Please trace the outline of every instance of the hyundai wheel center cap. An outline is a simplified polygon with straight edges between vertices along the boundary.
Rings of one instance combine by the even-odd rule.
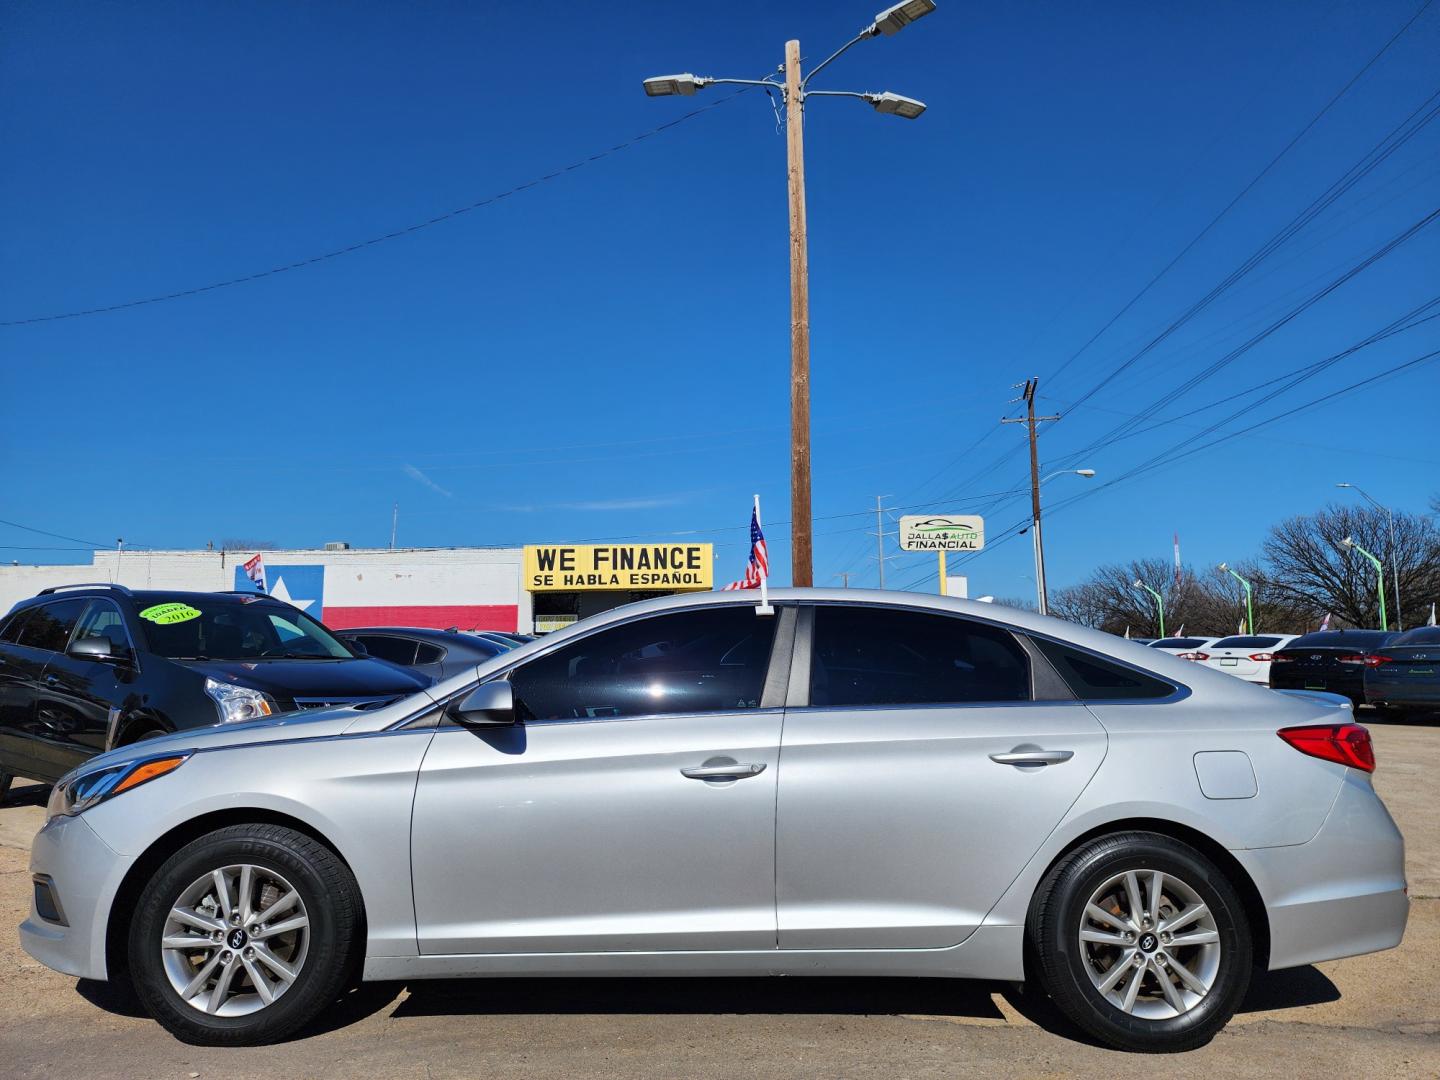
[[[1140,937],[1138,944],[1141,951],[1148,953],[1153,952],[1158,946],[1158,940],[1154,934],[1147,932]]]
[[[227,942],[231,949],[238,950],[242,948],[247,944],[248,937],[244,929],[236,928],[229,933]]]

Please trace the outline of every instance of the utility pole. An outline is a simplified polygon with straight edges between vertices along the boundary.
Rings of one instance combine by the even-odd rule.
[[[804,179],[803,136],[803,101],[801,89],[800,42],[792,39],[785,44],[785,71],[787,166],[789,207],[791,310],[791,406],[792,584],[799,588],[813,585],[811,494],[810,394],[808,255]]]
[[[390,550],[394,550],[396,546],[396,540],[398,525],[398,501],[392,506],[392,529],[390,541]]]
[[[1035,576],[1037,592],[1037,611],[1043,615],[1048,614],[1048,601],[1045,575],[1041,517],[1040,484],[1037,437],[1037,423],[1059,420],[1059,415],[1037,417],[1035,411],[1035,398],[1038,387],[1038,378],[1030,378],[1023,385],[1022,399],[1026,404],[1026,414],[1025,418],[1003,419],[1001,423],[1026,423],[1028,430],[1032,495],[1032,538],[1035,556]]]
[[[842,588],[849,588],[848,580],[850,575],[849,571],[841,571],[833,576],[838,577],[842,580]]]

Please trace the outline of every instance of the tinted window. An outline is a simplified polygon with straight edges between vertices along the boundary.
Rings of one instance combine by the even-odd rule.
[[[1032,638],[1034,643],[1057,670],[1076,696],[1083,700],[1145,699],[1170,696],[1176,689],[1172,684],[1076,648],[1040,638]]]
[[[436,645],[421,642],[416,644],[416,654],[414,663],[418,665],[426,665],[440,663],[445,657],[448,650]]]
[[[1030,696],[1029,664],[1025,652],[1011,634],[998,628],[946,615],[866,607],[818,606],[815,613],[810,701],[815,706],[927,704],[1028,700]]]
[[[573,719],[618,717],[663,713],[708,712],[758,708],[777,620],[772,616],[758,616],[751,606],[739,606],[653,616],[597,632],[521,666],[510,674],[519,713],[526,719]]]
[[[1286,650],[1309,648],[1372,649],[1390,641],[1395,636],[1391,632],[1371,630],[1342,630],[1317,632],[1300,636],[1286,645]]]
[[[1208,638],[1184,637],[1161,639],[1150,643],[1150,647],[1164,649],[1193,649],[1198,648],[1207,642]]]
[[[1404,632],[1391,640],[1390,644],[1421,645],[1440,644],[1440,627],[1424,626]]]
[[[109,601],[97,600],[92,603],[82,619],[76,637],[77,641],[89,638],[98,638],[108,640],[114,653],[123,653],[129,650],[130,646],[129,638],[124,626],[122,617],[117,607]]]
[[[13,613],[0,631],[0,641],[11,643],[16,643],[25,622],[29,614],[29,609]]]
[[[36,607],[20,632],[18,643],[24,646],[56,652],[63,652],[71,635],[88,602],[81,598],[60,601]]]
[[[1254,648],[1263,649],[1273,647],[1282,640],[1277,636],[1258,636],[1234,636],[1223,638],[1213,643],[1212,647],[1218,649],[1226,648],[1235,649],[1245,649]]]
[[[405,666],[413,664],[416,653],[416,646],[414,642],[386,635],[355,635],[355,640],[362,644],[370,656]]]

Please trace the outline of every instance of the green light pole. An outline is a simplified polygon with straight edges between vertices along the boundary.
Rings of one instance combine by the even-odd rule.
[[[1247,631],[1251,636],[1255,633],[1253,613],[1252,592],[1252,586],[1250,582],[1242,577],[1225,563],[1220,563],[1219,569],[1229,574],[1242,584],[1245,594],[1247,617]]]
[[[1159,628],[1159,636],[1164,639],[1165,633],[1163,599],[1160,593],[1146,585],[1143,581],[1136,579],[1134,586],[1147,592],[1154,598],[1157,608]]]
[[[1375,566],[1377,573],[1377,589],[1379,604],[1379,612],[1382,632],[1388,630],[1388,623],[1386,609],[1384,583],[1384,566],[1382,560],[1354,542],[1352,537],[1346,537],[1341,542],[1341,546],[1358,552],[1366,558]]]

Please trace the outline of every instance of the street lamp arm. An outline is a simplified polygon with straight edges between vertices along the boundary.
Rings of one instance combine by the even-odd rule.
[[[770,79],[754,80],[722,78],[704,78],[697,80],[697,84],[705,86],[714,85],[731,85],[764,86],[783,89],[783,85]]]
[[[856,98],[868,101],[872,101],[877,95],[873,93],[852,92],[842,91],[825,91],[811,91],[805,94],[806,97],[815,96],[840,96]]]
[[[805,76],[800,85],[802,96],[809,81],[824,68],[856,44],[865,39],[875,35],[879,30],[872,24],[820,63]]]

